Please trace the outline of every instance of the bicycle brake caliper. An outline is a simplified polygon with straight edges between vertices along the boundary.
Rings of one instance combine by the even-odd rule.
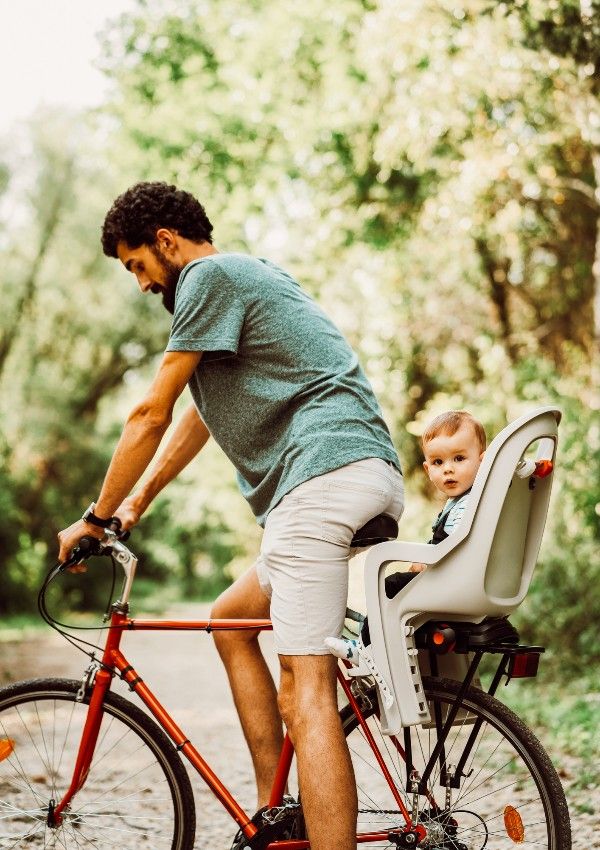
[[[368,694],[370,688],[369,686],[363,677],[355,677],[351,679],[350,689],[357,701],[362,712],[363,711],[368,711],[374,706]]]
[[[84,672],[81,683],[75,698],[76,702],[82,702],[84,699],[87,692],[92,686],[97,672],[100,667],[100,665],[94,656],[92,656],[92,660]]]

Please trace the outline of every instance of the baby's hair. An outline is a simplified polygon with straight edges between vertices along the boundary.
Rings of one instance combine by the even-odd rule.
[[[426,427],[421,438],[421,444],[424,451],[427,443],[439,435],[444,434],[451,436],[455,434],[461,427],[464,423],[470,423],[474,430],[481,451],[485,451],[486,447],[486,436],[485,431],[481,423],[477,420],[468,412],[464,410],[452,410],[443,413],[435,417]]]

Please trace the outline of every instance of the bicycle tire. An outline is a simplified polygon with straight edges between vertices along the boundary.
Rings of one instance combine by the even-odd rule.
[[[118,694],[107,692],[97,746],[87,780],[64,813],[63,823],[56,829],[47,826],[48,806],[51,798],[58,802],[70,784],[89,697],[75,701],[81,683],[65,679],[35,679],[16,683],[0,689],[0,758],[0,849],[48,847],[76,850],[92,846],[96,850],[193,850],[195,827],[195,808],[191,784],[179,755],[165,734],[148,714]]]
[[[428,793],[418,795],[419,820],[428,830],[428,848],[444,850],[513,850],[517,845],[525,850],[571,850],[571,833],[568,808],[560,780],[547,754],[534,734],[510,709],[488,694],[476,688],[469,688],[466,694],[461,711],[446,740],[445,755],[427,785]],[[350,705],[340,712],[355,771],[359,801],[358,832],[377,832],[405,827],[405,821]],[[461,684],[451,680],[423,677],[424,688],[431,710],[432,724],[410,727],[413,763],[420,774],[437,740],[433,708],[438,705],[444,717],[456,699]],[[404,751],[404,738],[384,736],[379,726],[376,691],[372,688],[363,696],[361,709],[408,810],[412,812],[414,797],[407,789],[406,767],[397,745]],[[459,789],[451,789],[450,805],[445,807],[447,788],[440,784],[441,768],[455,765],[477,719],[483,723],[464,769],[466,775]],[[369,846],[387,848],[396,846],[389,839]],[[437,814],[432,805],[433,800],[438,808]]]

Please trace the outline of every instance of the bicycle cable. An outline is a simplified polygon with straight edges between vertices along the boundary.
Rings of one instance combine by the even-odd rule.
[[[103,647],[86,640],[81,637],[74,636],[68,629],[85,631],[111,629],[112,625],[107,625],[106,621],[110,615],[116,581],[116,562],[111,554],[112,576],[107,605],[103,619],[105,624],[100,626],[96,625],[90,626],[76,626],[62,622],[51,615],[46,604],[46,593],[53,581],[71,565],[76,565],[73,559],[63,563],[57,563],[50,569],[40,589],[37,600],[38,610],[43,620],[73,646],[91,658],[95,658],[95,653],[91,653],[83,647],[87,646],[100,652]]]

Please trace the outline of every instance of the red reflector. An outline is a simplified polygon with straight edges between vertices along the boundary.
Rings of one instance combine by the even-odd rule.
[[[514,843],[523,843],[525,838],[525,831],[521,817],[518,811],[513,806],[506,806],[504,810],[504,823],[507,834]]]
[[[510,661],[508,674],[510,678],[519,678],[536,677],[539,664],[539,653],[532,652],[524,653],[512,656]]]
[[[542,478],[547,477],[553,470],[553,462],[550,460],[541,460],[535,462],[536,466],[535,472],[533,473],[535,477]]]
[[[440,646],[444,643],[445,639],[444,635],[440,632],[435,632],[433,635],[433,641],[436,645]]]

